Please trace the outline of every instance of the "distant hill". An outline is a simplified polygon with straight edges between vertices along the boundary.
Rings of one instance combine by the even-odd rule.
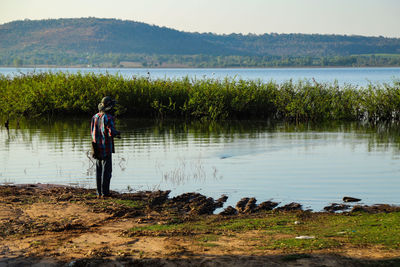
[[[277,65],[328,65],[334,59],[343,63],[338,65],[356,64],[361,58],[367,58],[370,65],[379,65],[384,57],[387,65],[400,65],[400,38],[307,34],[281,34],[245,35],[239,34],[219,35],[211,33],[192,33],[179,31],[138,22],[112,19],[81,18],[79,19],[60,19],[16,21],[0,25],[0,65],[35,65],[46,64],[63,65],[86,64],[96,65],[109,63],[114,65],[118,65],[125,62],[135,62],[142,66],[161,66],[171,64],[187,66],[261,66],[273,62]]]

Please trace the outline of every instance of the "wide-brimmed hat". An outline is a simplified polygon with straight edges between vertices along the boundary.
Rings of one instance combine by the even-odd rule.
[[[116,101],[111,98],[112,97],[106,96],[101,101],[98,106],[99,111],[103,111],[107,112],[109,111],[115,106],[116,102]]]

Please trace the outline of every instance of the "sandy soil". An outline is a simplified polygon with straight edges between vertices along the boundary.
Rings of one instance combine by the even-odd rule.
[[[201,236],[186,235],[158,236],[154,235],[130,236],[125,233],[133,227],[150,224],[163,224],[167,217],[162,211],[147,209],[145,213],[135,209],[122,211],[119,205],[111,205],[109,201],[96,198],[91,190],[41,186],[7,187],[2,186],[0,190],[0,266],[159,266],[358,266],[362,264],[374,265],[375,260],[400,258],[400,251],[382,249],[378,246],[365,248],[342,247],[331,250],[321,250],[304,255],[282,250],[257,250],[259,231],[249,231],[245,233],[224,236],[213,242],[213,246],[206,246],[198,241]],[[391,261],[385,261],[389,266]],[[217,215],[202,215],[206,216],[219,216]]]

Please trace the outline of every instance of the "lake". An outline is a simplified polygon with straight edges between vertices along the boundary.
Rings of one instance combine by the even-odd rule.
[[[206,78],[215,79],[220,79],[229,78],[251,80],[261,80],[265,82],[273,81],[280,83],[287,81],[291,79],[296,82],[299,80],[310,79],[314,79],[319,82],[325,82],[332,83],[336,81],[341,85],[366,86],[371,83],[387,83],[391,84],[395,79],[400,80],[400,67],[393,67],[391,68],[275,68],[253,69],[178,69],[171,68],[171,69],[119,68],[102,69],[96,68],[4,68],[0,68],[0,74],[8,75],[12,76],[35,72],[57,71],[61,71],[73,73],[79,72],[86,73],[90,72],[97,73],[102,73],[119,74],[128,79],[137,76],[149,77],[152,79],[179,79],[183,77],[189,77],[195,79],[202,79]]]
[[[116,139],[116,152],[113,156],[113,177],[111,183],[112,190],[122,191],[137,190],[170,189],[172,195],[195,191],[217,199],[223,193],[229,197],[227,205],[234,205],[241,197],[257,197],[258,203],[271,199],[285,204],[295,201],[316,211],[333,202],[340,202],[345,195],[360,198],[364,204],[386,203],[400,204],[398,189],[400,185],[400,125],[380,125],[375,127],[358,123],[294,124],[259,121],[237,121],[214,123],[171,121],[162,122],[124,118],[116,121],[117,127],[123,132],[122,139]],[[2,125],[0,129],[0,183],[49,183],[77,185],[95,189],[94,164],[88,156],[90,145],[90,117],[70,118],[21,120],[19,124],[12,120],[9,131]]]
[[[381,125],[374,127],[357,123],[336,123],[318,125],[275,123],[264,121],[236,121],[220,123],[209,123],[170,121],[158,122],[126,118],[116,121],[123,133],[122,139],[116,141],[116,152],[113,159],[113,178],[111,184],[112,189],[120,191],[136,190],[171,189],[171,195],[194,191],[217,199],[223,193],[229,196],[227,205],[234,205],[242,197],[256,197],[259,203],[270,199],[286,204],[293,201],[302,203],[307,208],[318,210],[333,202],[340,202],[343,196],[362,198],[364,204],[386,203],[400,204],[398,189],[400,185],[400,127],[396,125]],[[8,131],[4,126],[4,119],[0,119],[0,183],[51,183],[76,185],[94,188],[94,164],[87,154],[90,147],[89,125],[91,117],[81,118],[71,118],[23,120],[18,124],[13,120]],[[400,68],[325,68],[277,69],[130,69],[62,68],[56,69],[0,68],[0,74],[12,76],[35,72],[52,71],[85,72],[119,74],[129,79],[136,76],[144,76],[153,79],[179,79],[187,76],[193,79],[222,79],[227,78],[283,82],[289,80],[315,79],[320,82],[337,82],[341,85],[366,86],[370,83],[389,83],[400,78]]]

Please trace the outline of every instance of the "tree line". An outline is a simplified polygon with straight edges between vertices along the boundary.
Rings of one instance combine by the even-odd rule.
[[[254,67],[258,68],[267,67],[396,67],[400,66],[400,55],[381,54],[340,56],[241,56],[237,55],[227,56],[221,56],[198,54],[200,55],[184,55],[130,54],[107,53],[105,54],[91,53],[93,54],[85,53],[80,54],[76,53],[37,53],[33,52],[24,54],[8,52],[9,53],[0,53],[0,66],[15,67],[59,66],[110,67],[127,67],[132,66],[145,68],[171,67],[177,66],[181,67],[204,68],[247,68]]]

